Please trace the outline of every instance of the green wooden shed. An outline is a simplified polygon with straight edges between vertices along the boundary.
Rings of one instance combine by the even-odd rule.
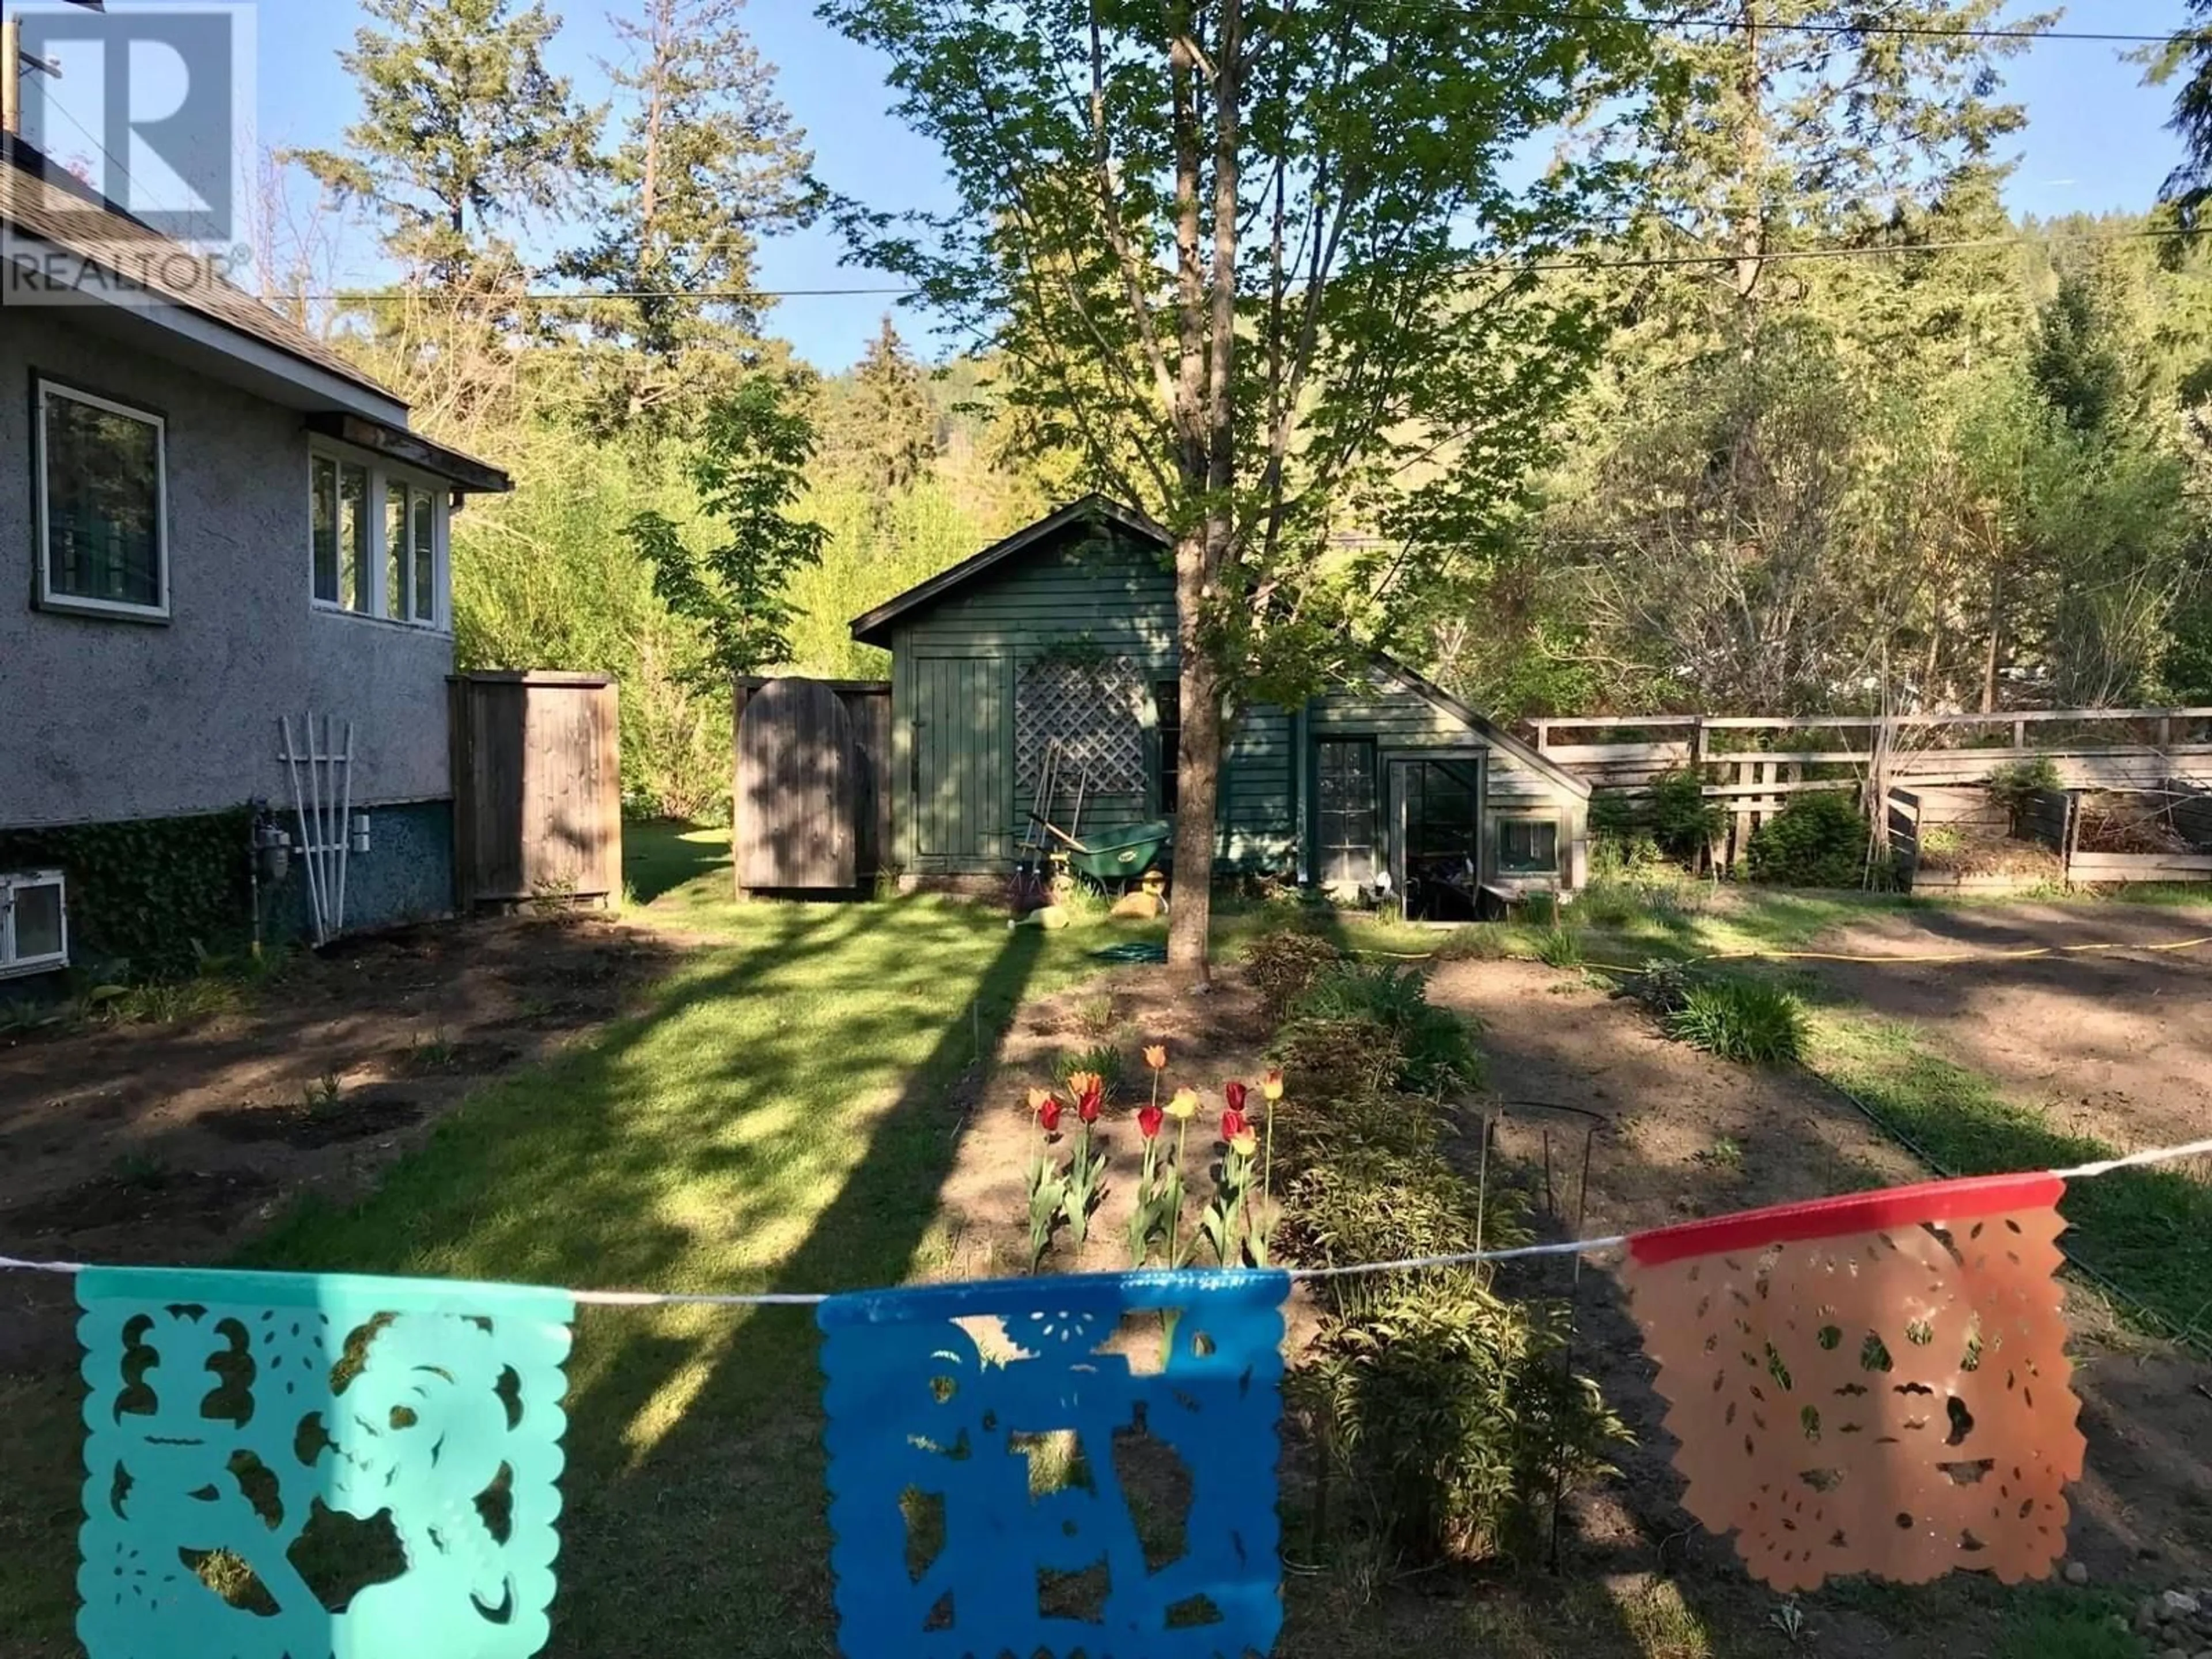
[[[1170,538],[1143,514],[1095,494],[1061,508],[854,620],[853,637],[892,653],[890,794],[895,865],[908,878],[991,875],[1013,869],[1049,749],[1063,756],[1057,816],[1069,816],[1076,774],[1088,777],[1079,830],[1085,836],[1175,814],[1178,660]],[[1486,887],[1496,898],[1533,890],[1572,892],[1586,877],[1588,786],[1411,670],[1378,654],[1359,672],[1296,710],[1261,705],[1237,711],[1226,746],[1217,812],[1216,869],[1380,894],[1438,920]]]

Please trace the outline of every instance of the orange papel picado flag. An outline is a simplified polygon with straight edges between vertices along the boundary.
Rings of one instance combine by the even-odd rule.
[[[1832,1574],[1867,1573],[1911,1583],[1961,1570],[1986,1570],[2007,1583],[2049,1575],[2064,1547],[2067,1483],[2080,1477],[2084,1456],[2057,1279],[2062,1179],[2042,1174],[1936,1182],[1739,1214],[1635,1236],[1622,1273],[1664,1397],[1689,1511],[1715,1533],[1734,1532],[1749,1571],[1781,1591],[1809,1590]]]

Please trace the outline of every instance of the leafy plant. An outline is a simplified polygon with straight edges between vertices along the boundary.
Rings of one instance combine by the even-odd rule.
[[[242,957],[251,932],[248,839],[252,811],[241,808],[199,816],[58,828],[0,831],[0,870],[59,868],[66,873],[72,954],[80,963],[99,963],[104,978],[114,981],[178,980],[200,973],[203,957],[211,953]]]
[[[627,533],[640,558],[653,569],[653,589],[672,611],[699,623],[708,643],[702,659],[686,672],[696,690],[726,689],[732,678],[790,659],[791,647],[786,630],[793,611],[785,594],[793,573],[819,562],[829,532],[817,524],[789,516],[805,491],[805,471],[814,453],[816,434],[797,403],[797,386],[781,376],[756,373],[709,404],[689,468],[705,518],[723,525],[726,538],[702,554],[692,551],[676,523],[657,511],[642,512],[631,520]]]
[[[343,1081],[336,1069],[326,1069],[320,1076],[306,1085],[302,1094],[302,1110],[312,1119],[334,1115],[343,1103]]]
[[[1342,954],[1331,942],[1314,933],[1293,928],[1277,928],[1261,934],[1247,944],[1243,957],[1248,975],[1270,1017],[1279,1019],[1329,969],[1344,960]]]
[[[2032,759],[2016,760],[1997,767],[1991,772],[1986,790],[1991,800],[2002,805],[2015,820],[2027,809],[2035,793],[2061,790],[2064,785],[2053,759],[2040,755]]]
[[[1726,825],[1726,809],[1704,797],[1704,777],[1693,768],[1664,771],[1650,781],[1642,809],[1643,825],[1660,849],[1677,862],[1693,866]]]
[[[1800,795],[1753,833],[1747,851],[1750,874],[1755,880],[1800,886],[1856,888],[1865,884],[1869,841],[1868,823],[1848,793],[1824,791]]]
[[[1115,1000],[1109,992],[1083,998],[1076,1003],[1074,1011],[1077,1024],[1085,1035],[1097,1041],[1108,1038],[1114,1033],[1119,1022]]]
[[[1579,933],[1572,928],[1555,925],[1544,930],[1538,937],[1535,953],[1540,962],[1555,968],[1568,969],[1580,966],[1583,959]]]
[[[1638,974],[1629,983],[1628,993],[1662,1018],[1680,1009],[1698,981],[1696,971],[1690,964],[1662,958],[1648,959]]]
[[[1671,1037],[1726,1060],[1775,1066],[1796,1061],[1801,1057],[1807,1033],[1803,1006],[1795,995],[1764,983],[1745,980],[1717,980],[1698,985],[1688,992],[1680,1006],[1664,1018],[1664,1029]]]
[[[1317,975],[1291,1009],[1294,1020],[1340,1024],[1363,1020],[1389,1033],[1399,1050],[1394,1080],[1407,1087],[1428,1091],[1479,1084],[1483,1068],[1471,1026],[1462,1017],[1428,1004],[1425,978],[1419,969],[1340,962]]]
[[[1583,1481],[1607,1473],[1607,1449],[1627,1435],[1589,1380],[1569,1373],[1559,1364],[1560,1328],[1547,1310],[1501,1300],[1469,1273],[1449,1273],[1394,1285],[1363,1317],[1338,1325],[1322,1340],[1317,1358],[1292,1383],[1293,1397],[1321,1419],[1322,1443],[1338,1469],[1364,1498],[1366,1513],[1410,1565],[1422,1565],[1451,1555],[1511,1551],[1534,1542],[1556,1484]]]

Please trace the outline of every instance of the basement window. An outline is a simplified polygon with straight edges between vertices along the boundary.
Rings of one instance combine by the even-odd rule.
[[[64,878],[58,870],[0,874],[0,979],[57,970],[69,965]]]

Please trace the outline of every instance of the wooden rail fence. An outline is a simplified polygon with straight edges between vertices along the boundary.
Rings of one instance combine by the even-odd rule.
[[[2212,784],[2212,708],[2014,711],[1989,714],[1756,716],[1665,715],[1550,718],[1527,723],[1540,753],[1601,788],[1639,792],[1664,773],[1688,769],[1700,774],[1705,797],[1725,805],[1729,829],[1712,850],[1717,863],[1741,862],[1753,833],[1795,794],[1906,786],[1919,793],[1927,823],[1962,821],[1944,817],[1946,788],[1986,783],[1996,769],[2016,763],[2049,759],[2063,789],[2139,789]]]

